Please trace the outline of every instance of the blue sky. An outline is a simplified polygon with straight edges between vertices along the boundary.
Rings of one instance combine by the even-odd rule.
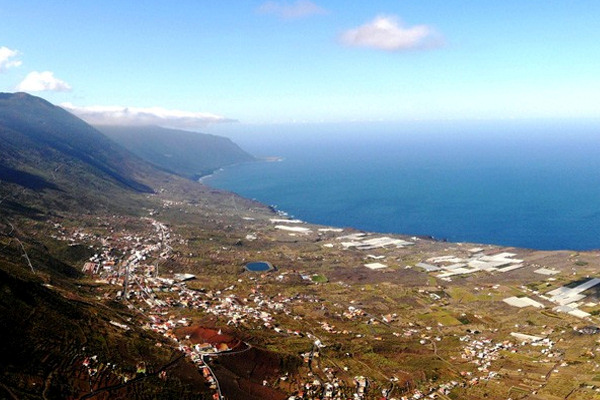
[[[58,1],[0,0],[0,91],[23,90],[63,105],[92,122],[154,123],[192,129],[225,131],[247,125],[302,123],[340,123],[378,121],[505,119],[518,118],[596,118],[600,116],[600,30],[597,25],[600,2],[531,0],[480,1],[397,0],[393,1],[230,1],[194,0],[133,2],[105,0]]]

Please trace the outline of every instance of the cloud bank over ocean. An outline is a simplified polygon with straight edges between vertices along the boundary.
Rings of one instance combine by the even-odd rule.
[[[172,128],[187,129],[195,129],[202,128],[209,124],[218,123],[226,123],[237,122],[237,120],[209,113],[199,112],[193,112],[161,108],[162,107],[147,107],[101,106],[88,106],[86,107],[76,106],[70,103],[62,103],[61,107],[81,118],[87,122],[94,125],[155,125]]]

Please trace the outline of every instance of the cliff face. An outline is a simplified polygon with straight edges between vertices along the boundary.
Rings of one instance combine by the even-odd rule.
[[[76,165],[86,169],[96,177],[116,183],[139,192],[152,192],[149,186],[141,182],[138,176],[148,171],[148,166],[85,122],[62,109],[40,98],[23,93],[1,93],[0,98],[0,146],[1,152],[0,165],[7,171],[13,169],[38,175],[46,179],[60,175],[59,171],[53,171],[58,167],[50,164]],[[13,175],[19,181],[23,176]],[[51,166],[53,173],[48,175]]]
[[[62,212],[92,212],[111,209],[139,209],[145,194],[152,193],[168,175],[119,145],[79,118],[43,99],[24,93],[0,93],[0,198],[4,199],[2,205],[5,212],[15,212],[29,215]]]
[[[227,138],[201,133],[170,129],[154,126],[99,126],[96,128],[113,140],[145,160],[163,169],[191,179],[197,179],[202,176],[212,173],[216,169],[226,166],[239,163],[252,161],[256,159]]]

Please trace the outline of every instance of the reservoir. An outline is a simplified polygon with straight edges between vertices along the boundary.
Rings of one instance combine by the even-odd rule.
[[[266,262],[252,262],[247,264],[246,264],[245,268],[247,271],[254,272],[264,272],[269,271],[273,269],[273,267],[270,263]]]

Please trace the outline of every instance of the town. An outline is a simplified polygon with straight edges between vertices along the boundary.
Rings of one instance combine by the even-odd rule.
[[[139,316],[136,321],[110,321],[118,329],[128,330],[140,326],[165,338],[156,346],[172,346],[194,364],[216,399],[227,399],[219,379],[218,360],[240,358],[262,348],[277,349],[283,343],[303,362],[297,368],[252,378],[266,390],[288,394],[287,399],[401,399],[450,398],[453,394],[510,381],[514,383],[507,392],[516,398],[524,393],[537,393],[570,366],[568,351],[561,346],[565,335],[585,337],[595,323],[594,302],[579,303],[598,281],[589,279],[571,288],[559,285],[560,270],[529,262],[527,253],[517,259],[515,253],[498,248],[454,247],[459,255],[443,254],[449,251],[436,244],[438,255],[432,254],[424,259],[405,262],[424,241],[417,238],[406,240],[361,233],[347,233],[340,229],[307,227],[301,221],[280,219],[272,221],[273,229],[246,217],[244,224],[254,224],[250,242],[255,243],[266,235],[286,241],[285,236],[318,244],[318,253],[331,252],[333,259],[350,253],[358,271],[364,267],[366,284],[359,285],[361,273],[351,279],[332,270],[315,269],[297,259],[297,268],[283,268],[276,260],[269,260],[275,267],[265,272],[253,272],[240,268],[240,272],[225,279],[205,281],[196,271],[173,270],[171,261],[181,257],[189,241],[156,219],[152,214],[142,220],[147,236],[132,232],[107,230],[106,236],[55,225],[57,239],[77,243],[97,243],[93,255],[81,269],[97,285],[98,299],[120,301]],[[586,319],[586,324],[562,331],[535,328],[544,325],[516,323],[510,326],[500,326],[487,316],[494,307],[503,310],[502,304],[519,309],[529,307],[540,315],[555,318],[561,310],[545,305],[558,302],[573,308],[580,304],[592,312],[573,317]],[[428,365],[450,371],[448,378],[415,380],[415,365],[400,363],[397,355],[379,356],[389,364],[379,366],[356,350],[375,345],[392,350],[402,345],[413,358],[427,360]],[[498,278],[523,271],[546,279],[544,294],[530,286],[504,284]],[[401,299],[412,298],[413,305],[393,301],[387,281],[393,281],[393,274],[399,274],[426,285],[396,287]],[[389,301],[376,305],[372,296],[349,298],[343,293],[355,289],[364,294],[367,287]],[[493,280],[469,289],[452,281],[466,275]],[[461,302],[466,297],[470,300],[485,299],[486,313]],[[530,359],[525,374],[522,363],[509,362],[515,357]],[[545,303],[540,306],[528,296],[536,295]],[[299,226],[308,230],[286,230],[282,226]],[[139,374],[147,368],[145,360],[140,360]],[[252,339],[243,339],[244,332],[254,332]],[[88,367],[95,362],[90,354],[86,362]],[[449,311],[450,307],[464,310],[459,314]],[[167,380],[169,372],[165,369],[160,375]],[[217,246],[221,255],[227,252],[223,246]],[[439,283],[431,285],[431,273]]]

